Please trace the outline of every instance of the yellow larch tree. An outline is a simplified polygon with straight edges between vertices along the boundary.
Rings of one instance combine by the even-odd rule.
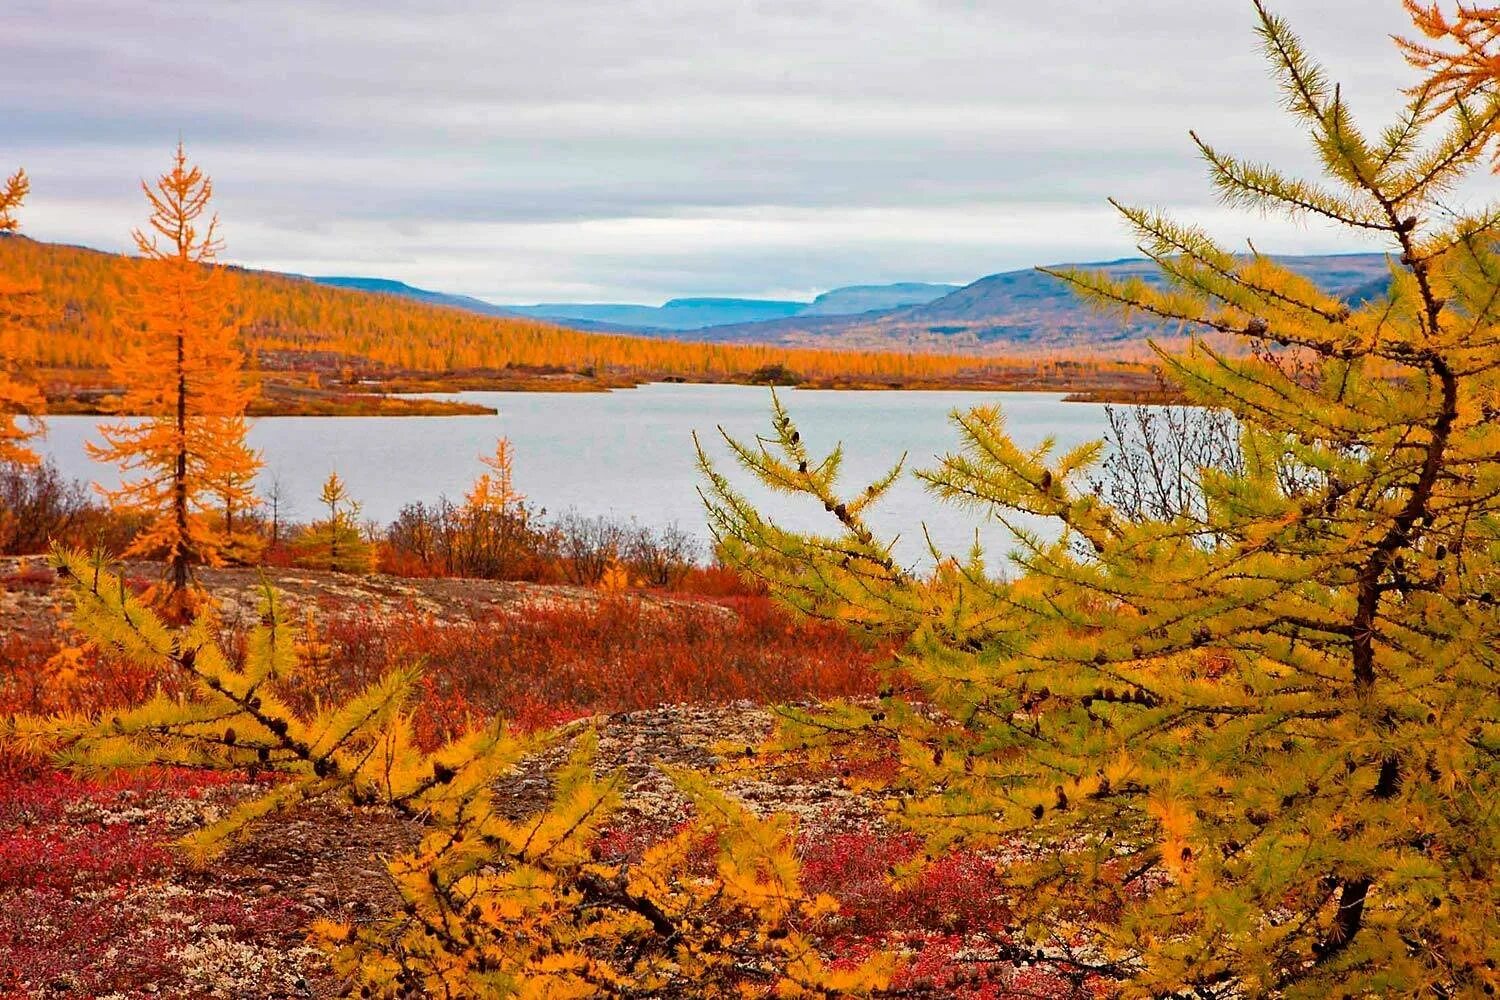
[[[513,447],[508,439],[500,437],[492,456],[480,455],[480,461],[489,471],[480,475],[465,498],[470,509],[504,513],[514,507],[524,499],[513,487]]]
[[[23,357],[23,346],[35,338],[25,335],[36,323],[41,311],[38,294],[40,287],[16,274],[0,271],[0,463],[35,464],[39,458],[27,443],[42,431],[36,416],[43,410],[43,398],[35,388],[17,379],[7,367]],[[0,189],[0,238],[14,234],[19,226],[16,213],[31,188],[25,170],[16,170]]]
[[[180,841],[190,861],[205,866],[232,844],[246,841],[283,810],[310,799],[336,800],[401,819],[422,834],[417,844],[384,860],[395,896],[390,910],[356,922],[315,921],[313,938],[328,951],[349,995],[514,998],[705,997],[868,997],[889,995],[895,956],[877,953],[859,960],[829,961],[807,931],[838,908],[835,900],[804,885],[790,817],[761,817],[693,771],[663,767],[663,775],[694,808],[692,820],[637,859],[613,857],[599,842],[624,805],[624,774],[595,772],[598,735],[581,724],[528,736],[493,721],[427,753],[414,740],[411,709],[420,674],[414,665],[394,670],[346,698],[304,713],[292,709],[316,679],[318,639],[299,632],[281,596],[267,586],[258,620],[237,654],[220,643],[216,621],[202,613],[185,627],[172,629],[97,558],[58,550],[52,565],[71,586],[72,623],[94,644],[149,669],[170,673],[191,686],[191,698],[155,697],[105,714],[0,717],[0,748],[49,757],[55,765],[80,775],[164,765],[275,776],[235,808]],[[565,751],[548,804],[527,816],[515,815],[494,793],[497,782],[554,749]]]
[[[375,550],[359,529],[360,503],[351,497],[340,476],[335,471],[329,475],[320,492],[319,500],[328,510],[328,518],[310,524],[294,545],[296,565],[349,573],[368,573],[374,569]]]
[[[1451,11],[1445,10],[1445,4],[1402,0],[1424,40],[1399,38],[1397,42],[1409,62],[1427,74],[1415,90],[1440,99],[1448,108],[1494,91],[1500,79],[1500,6],[1457,3]]]
[[[737,461],[768,489],[810,497],[831,515],[828,533],[795,532],[773,522],[703,454],[709,514],[726,559],[758,575],[790,605],[907,640],[882,701],[786,713],[773,749],[850,766],[850,757],[898,754],[902,766],[883,785],[892,822],[925,835],[929,851],[1004,849],[996,894],[1014,908],[1016,957],[1127,998],[1485,998],[1500,990],[1500,403],[1500,204],[1457,211],[1448,197],[1494,147],[1500,132],[1500,91],[1485,85],[1444,105],[1430,86],[1414,89],[1403,113],[1382,132],[1359,129],[1343,95],[1284,23],[1256,0],[1260,39],[1288,111],[1310,134],[1323,176],[1307,180],[1198,142],[1215,187],[1229,205],[1323,221],[1383,242],[1390,254],[1387,286],[1361,302],[1336,298],[1264,255],[1232,253],[1202,230],[1153,211],[1121,206],[1142,252],[1161,269],[1160,284],[1071,270],[1057,273],[1097,305],[1218,336],[1239,350],[1158,348],[1163,366],[1191,403],[1225,413],[1238,431],[1232,462],[1179,464],[1196,497],[1159,511],[1115,501],[1089,484],[1105,445],[1022,447],[993,404],[953,415],[961,446],[918,475],[935,496],[1008,525],[1016,541],[1007,574],[975,552],[922,574],[903,567],[866,517],[901,472],[848,492],[840,488],[840,452],[812,453],[778,401],[771,436],[731,444]]]
[[[213,485],[213,491],[219,502],[219,526],[222,536],[221,557],[228,563],[238,565],[253,565],[259,562],[267,541],[260,532],[254,518],[255,511],[263,504],[261,498],[255,494],[253,487],[255,469],[230,468]]]
[[[167,564],[160,596],[164,606],[186,605],[193,586],[191,568],[194,564],[220,565],[226,540],[215,513],[226,504],[241,508],[252,504],[252,478],[262,463],[246,441],[245,408],[258,390],[247,375],[231,314],[230,278],[215,264],[222,246],[217,233],[217,217],[208,215],[213,183],[186,156],[179,142],[171,168],[152,185],[142,184],[152,210],[147,229],[132,233],[141,256],[131,298],[133,326],[110,369],[125,390],[116,407],[120,414],[145,418],[100,426],[104,444],[88,446],[94,459],[119,464],[125,477],[119,489],[101,490],[115,508],[147,514],[151,521],[125,554],[164,556]]]

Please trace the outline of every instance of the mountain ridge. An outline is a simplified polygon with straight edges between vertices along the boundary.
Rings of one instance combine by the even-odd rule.
[[[899,307],[849,314],[827,314],[811,309],[794,316],[674,331],[625,326],[629,332],[715,342],[870,350],[934,350],[981,354],[1025,353],[1065,349],[1139,351],[1146,337],[1163,335],[1164,324],[1141,320],[1128,322],[1086,304],[1064,281],[1036,267],[989,274],[935,299]],[[1272,257],[1354,305],[1383,294],[1389,280],[1389,257],[1381,253],[1347,253],[1320,255],[1279,255]],[[1136,277],[1155,284],[1163,280],[1155,264],[1144,258],[1118,258],[1108,261],[1047,265],[1051,269],[1099,270],[1121,279]]]
[[[1082,349],[1089,351],[1141,351],[1146,338],[1171,332],[1161,323],[1142,320],[1125,321],[1086,304],[1064,281],[1035,267],[992,273],[960,287],[917,282],[845,286],[821,294],[808,303],[723,297],[676,298],[658,307],[611,303],[556,303],[531,306],[505,306],[404,286],[413,297],[497,315],[545,320],[585,330],[711,342],[842,349],[957,352],[984,355]],[[1389,280],[1389,257],[1379,252],[1272,256],[1354,306],[1382,294]],[[1106,261],[1048,265],[1051,270],[1073,268],[1102,271],[1118,278],[1139,278],[1154,283],[1162,280],[1155,264],[1144,258],[1125,257]],[[313,279],[367,282],[373,292],[386,279]]]
[[[743,346],[959,354],[988,357],[1070,355],[1141,360],[1147,337],[1172,336],[1162,325],[1100,312],[1084,302],[1062,280],[1035,268],[997,272],[960,287],[915,283],[842,286],[798,305],[799,315],[706,326],[687,325],[677,329],[583,319],[563,320],[520,314],[510,307],[467,296],[424,289],[393,279],[350,276],[313,276],[233,267],[238,271],[335,290],[396,298],[501,320],[549,324],[589,333],[643,335],[643,339]],[[1384,294],[1390,279],[1390,256],[1378,252],[1275,257],[1354,306]],[[1105,271],[1119,278],[1140,277],[1153,282],[1162,280],[1154,264],[1142,258],[1119,258],[1108,261],[1055,266]],[[757,309],[786,309],[788,301],[685,297],[671,300],[672,309],[691,311],[748,304]],[[867,304],[891,301],[892,297],[925,300],[892,308],[844,312]],[[66,244],[35,244],[62,252],[110,257],[115,255]],[[32,243],[23,236],[0,242],[20,249]],[[637,307],[659,312],[666,307]]]
[[[525,305],[493,303],[472,297],[420,288],[392,279],[349,276],[310,276],[313,281],[334,287],[401,295],[422,301],[468,309],[488,315],[542,319],[591,329],[618,332],[688,332],[719,326],[768,321],[802,315],[853,315],[928,302],[959,289],[960,285],[917,282],[844,286],[828,290],[808,301],[715,296],[675,297],[658,306],[628,303],[588,302],[560,302]]]
[[[1046,349],[1092,345],[1105,346],[1164,332],[1165,323],[1147,320],[1125,321],[1088,305],[1065,281],[1036,267],[990,274],[940,299],[887,313],[866,324],[842,324],[835,328],[842,346],[850,338],[874,343],[981,348],[987,344]],[[1315,255],[1272,255],[1272,259],[1311,280],[1327,293],[1343,298],[1365,300],[1381,293],[1389,279],[1389,257],[1380,253]],[[1048,270],[1097,270],[1117,279],[1139,278],[1153,285],[1166,283],[1156,263],[1144,258],[1120,258],[1113,261],[1047,265]],[[778,339],[778,343],[812,343],[805,336]],[[826,329],[813,335],[821,340],[829,335]]]

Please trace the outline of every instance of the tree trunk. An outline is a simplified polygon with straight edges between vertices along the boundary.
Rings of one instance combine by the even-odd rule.
[[[187,447],[186,436],[187,406],[187,387],[185,365],[185,331],[179,330],[176,338],[177,384],[176,416],[177,448],[174,482],[174,510],[178,537],[171,568],[173,594],[179,594],[187,589],[189,579],[189,521],[187,479]]]

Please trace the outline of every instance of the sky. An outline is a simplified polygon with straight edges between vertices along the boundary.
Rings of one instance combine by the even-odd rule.
[[[1307,143],[1283,111],[1256,42],[1250,0],[1073,0],[1069,5],[997,0],[257,0],[6,0],[0,31],[0,171],[24,165],[34,184],[23,227],[34,238],[122,251],[147,212],[139,181],[163,171],[178,137],[211,176],[230,262],[303,274],[379,276],[498,302],[621,301],[655,304],[674,296],[805,298],[837,285],[909,281],[968,282],[989,273],[1039,264],[1133,256],[1129,235],[1105,199],[1163,208],[1228,240],[1253,238],[1260,250],[1309,253],[1373,248],[1321,227],[1228,211],[1217,205],[1186,132],[1192,128],[1226,151],[1311,172]],[[1383,126],[1411,77],[1388,37],[1406,27],[1398,0],[1270,0],[1338,81],[1361,120]]]

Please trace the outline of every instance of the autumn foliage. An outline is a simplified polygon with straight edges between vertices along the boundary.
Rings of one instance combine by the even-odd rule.
[[[158,817],[141,823],[142,809],[166,801],[207,805],[225,791],[230,776],[167,769],[147,775],[115,774],[91,781],[49,771],[9,772],[0,767],[0,996],[27,997],[67,992],[82,996],[145,997],[169,984],[182,996],[211,985],[193,981],[195,951],[206,934],[219,946],[233,948],[250,941],[276,941],[293,948],[300,942],[305,913],[282,896],[242,899],[219,887],[168,887],[171,920],[162,920],[154,907],[163,891],[157,879],[186,871],[185,859],[173,847],[174,832]],[[272,976],[248,975],[250,986],[273,986]]]
[[[879,685],[877,666],[887,648],[860,641],[837,626],[796,621],[765,598],[741,597],[710,602],[662,601],[626,595],[589,603],[537,602],[500,610],[470,625],[454,626],[418,614],[390,620],[347,614],[329,618],[319,630],[325,649],[322,669],[312,672],[307,691],[325,699],[337,698],[402,663],[424,662],[420,718],[449,732],[461,731],[467,723],[500,715],[529,730],[593,714],[638,710],[676,703],[776,702],[873,694]]]
[[[784,992],[864,992],[888,982],[895,962],[879,953],[853,964],[829,964],[802,929],[838,908],[833,898],[804,890],[790,820],[758,817],[692,771],[670,771],[672,783],[697,807],[695,820],[630,863],[599,857],[593,846],[620,803],[621,778],[591,769],[596,740],[587,730],[522,735],[497,722],[482,724],[429,752],[417,745],[409,708],[417,673],[407,665],[383,674],[351,696],[300,712],[294,707],[307,669],[306,645],[271,589],[240,656],[226,653],[206,616],[172,630],[98,562],[59,552],[53,565],[72,582],[73,622],[96,645],[148,670],[175,676],[192,691],[189,699],[160,694],[106,718],[81,714],[11,716],[0,730],[6,748],[89,775],[152,764],[277,776],[277,782],[182,841],[189,857],[202,865],[250,832],[253,822],[295,803],[332,795],[358,806],[383,808],[427,829],[418,848],[387,863],[403,907],[373,923],[349,925],[322,920],[314,928],[346,975],[376,993],[572,996],[649,992],[689,983],[698,996],[738,996],[744,983],[782,983]],[[491,784],[540,748],[567,737],[572,744],[548,809],[517,819],[497,810]]]
[[[375,550],[362,533],[359,521],[360,504],[348,492],[341,478],[334,472],[325,480],[318,499],[327,509],[327,516],[310,524],[295,541],[293,547],[296,565],[350,573],[368,573],[374,568]]]
[[[1439,98],[1452,106],[1493,90],[1500,79],[1500,7],[1461,3],[1456,4],[1426,3],[1421,0],[1402,0],[1422,39],[1398,38],[1397,42],[1411,64],[1424,72],[1423,82],[1415,91],[1419,96]]]
[[[918,705],[894,691],[877,708],[856,703],[799,715],[781,729],[781,752],[846,758],[866,745],[898,751],[901,767],[889,776],[891,820],[921,835],[930,852],[1018,847],[1023,859],[1003,869],[1002,894],[1046,966],[1065,973],[1092,972],[1122,996],[1488,996],[1500,987],[1500,811],[1500,623],[1495,602],[1500,516],[1500,261],[1495,207],[1455,216],[1442,197],[1487,153],[1500,124],[1500,93],[1484,87],[1443,111],[1419,88],[1401,119],[1379,135],[1358,131],[1345,101],[1283,22],[1259,6],[1261,40],[1292,116],[1310,133],[1324,176],[1312,183],[1198,143],[1214,181],[1230,204],[1319,218],[1384,238],[1392,252],[1390,290],[1358,306],[1340,301],[1262,256],[1234,256],[1201,231],[1149,210],[1121,208],[1139,243],[1168,279],[1164,287],[1075,271],[1060,274],[1102,307],[1139,312],[1240,340],[1241,352],[1159,352],[1193,404],[1224,410],[1240,429],[1234,461],[1196,471],[1197,500],[1165,510],[1114,507],[1088,485],[1102,446],[1019,448],[996,406],[954,414],[961,447],[918,475],[943,499],[1010,524],[1018,540],[1012,573],[1001,575],[977,552],[918,577],[898,566],[864,517],[892,480],[847,494],[838,483],[838,455],[812,456],[779,403],[769,438],[734,450],[742,466],[769,487],[819,500],[831,514],[830,535],[795,533],[766,520],[706,458],[713,521],[733,558],[795,607],[881,633],[912,633],[900,665],[926,698]]]
[[[246,507],[254,502],[252,481],[261,461],[246,443],[245,407],[256,390],[246,374],[231,313],[231,292],[224,272],[214,264],[220,248],[216,218],[207,215],[213,186],[178,145],[172,167],[152,185],[142,185],[152,209],[148,229],[133,233],[141,259],[134,267],[129,312],[131,328],[111,364],[114,377],[126,388],[116,407],[120,413],[145,418],[100,426],[103,444],[89,446],[92,458],[120,465],[126,481],[119,488],[103,492],[114,509],[149,515],[149,526],[135,538],[126,554],[162,555],[167,564],[165,601],[179,600],[190,584],[190,568],[194,563],[221,564],[228,539],[215,517],[215,505]]]
[[[1425,79],[1391,127],[1369,134],[1285,23],[1257,2],[1260,38],[1291,116],[1309,132],[1323,176],[1305,181],[1194,139],[1225,202],[1375,233],[1390,249],[1390,287],[1360,302],[1340,300],[1258,253],[1237,254],[1159,211],[1119,207],[1164,282],[1121,282],[1075,269],[1056,272],[1102,309],[1168,321],[1206,337],[1158,359],[1204,417],[1111,424],[1118,446],[1018,447],[996,405],[953,414],[959,447],[916,475],[938,498],[1008,525],[1016,544],[1004,571],[985,552],[936,553],[930,570],[903,566],[868,517],[905,470],[848,489],[839,451],[815,455],[776,396],[767,437],[729,443],[740,470],[773,491],[807,497],[830,515],[826,533],[791,531],[768,519],[701,449],[708,517],[723,556],[770,593],[697,601],[632,593],[644,583],[721,582],[723,567],[657,579],[589,524],[551,541],[510,484],[511,455],[503,440],[464,502],[402,517],[383,555],[415,571],[508,574],[547,545],[552,568],[598,587],[567,603],[517,602],[453,624],[412,607],[388,616],[294,614],[273,587],[238,632],[205,610],[171,625],[106,558],[57,548],[48,569],[24,563],[0,582],[12,594],[68,585],[76,637],[6,634],[0,647],[0,889],[0,989],[25,989],[41,968],[94,992],[170,971],[157,951],[125,944],[108,973],[93,956],[110,939],[170,940],[172,930],[133,923],[119,886],[151,869],[205,869],[285,808],[328,801],[398,819],[421,840],[382,859],[396,905],[363,919],[321,918],[311,931],[348,987],[364,996],[1118,996],[1163,998],[1482,997],[1500,990],[1500,602],[1500,206],[1460,213],[1447,200],[1500,136],[1496,9],[1406,3],[1425,42],[1402,45]],[[943,372],[952,360],[689,347],[477,317],[218,268],[207,181],[179,154],[151,195],[156,238],[140,235],[138,265],[84,263],[93,303],[128,269],[136,337],[115,368],[144,424],[115,424],[100,451],[144,474],[110,499],[147,520],[135,549],[166,552],[183,587],[189,563],[224,557],[256,463],[243,444],[244,380],[229,287],[247,316],[245,351],[367,359],[413,371],[574,363],[715,377],[731,372]],[[684,701],[804,700],[781,708],[770,743],[719,755],[716,774],[659,768],[692,815],[666,833],[619,826],[626,775],[600,770],[589,715]],[[58,820],[116,790],[137,793],[144,772],[188,790],[236,781],[239,797],[166,851],[164,829],[68,828]],[[824,776],[839,794],[879,796],[878,823],[806,839],[793,816],[758,812],[724,791],[729,778],[795,772]],[[328,514],[288,548],[305,566],[365,573],[378,555],[337,475],[323,489]],[[97,364],[88,320],[13,341],[53,364]],[[546,804],[529,811],[501,801],[500,783],[549,758]],[[277,900],[213,914],[232,931],[291,925]],[[38,511],[69,512],[41,471],[0,485]],[[48,266],[83,262],[0,239],[5,259]],[[6,191],[0,231],[27,188],[19,173]],[[88,942],[68,970],[58,926]]]
[[[0,269],[0,463],[34,464],[39,456],[26,444],[41,430],[34,418],[43,410],[43,399],[38,390],[21,379],[13,369],[18,361],[28,356],[37,345],[39,321],[42,312],[38,285],[8,268]],[[30,189],[29,181],[24,171],[18,170],[6,180],[0,191],[0,238],[11,236],[19,227],[17,213]]]
[[[233,291],[243,329],[242,349],[263,371],[334,372],[352,364],[368,375],[477,373],[590,373],[624,379],[710,381],[745,379],[758,370],[779,367],[801,379],[845,381],[880,386],[896,382],[969,378],[1027,381],[1037,364],[931,353],[886,353],[685,342],[652,337],[585,333],[537,321],[486,316],[397,296],[331,287],[288,276],[229,268],[223,276]],[[41,303],[49,316],[40,333],[28,336],[25,357],[63,382],[82,373],[94,380],[109,367],[114,332],[125,320],[133,263],[125,257],[19,239],[0,240],[0,272],[27,273],[42,281]],[[1080,370],[1098,366],[1100,362],[1078,361]]]

